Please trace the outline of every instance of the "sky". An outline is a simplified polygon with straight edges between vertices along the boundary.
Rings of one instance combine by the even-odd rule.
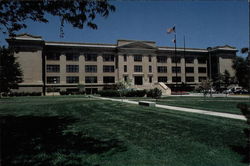
[[[191,48],[203,48],[228,45],[236,47],[239,51],[242,47],[249,47],[249,5],[247,0],[237,0],[219,1],[213,0],[201,1],[161,1],[157,0],[145,1],[140,0],[136,1],[109,1],[116,7],[116,11],[112,13],[106,18],[98,17],[95,21],[98,26],[97,31],[87,27],[81,30],[74,28],[68,24],[64,26],[64,38],[60,38],[60,22],[59,18],[53,16],[49,16],[49,23],[35,23],[31,21],[27,21],[28,28],[20,31],[16,34],[23,33],[27,33],[40,36],[47,41],[60,41],[75,42],[98,43],[105,43],[116,44],[118,39],[143,40],[155,41],[157,46],[168,46],[173,47],[172,39],[173,39],[175,35],[166,33],[167,29],[175,25],[176,27],[177,43],[177,47],[183,47],[183,39],[185,35],[186,47]],[[5,40],[6,36],[1,35],[0,45],[6,44]],[[236,54],[241,55],[240,51]]]

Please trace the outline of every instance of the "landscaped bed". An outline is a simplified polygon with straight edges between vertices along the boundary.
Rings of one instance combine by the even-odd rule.
[[[168,165],[173,166],[217,166],[240,166],[249,164],[242,162],[246,153],[244,149],[246,142],[243,130],[247,126],[245,121],[235,120],[208,116],[190,113],[186,113],[147,107],[118,102],[107,101],[79,96],[52,96],[50,97],[20,97],[4,99],[0,99],[0,117],[2,137],[1,148],[3,165],[60,165],[115,166],[119,165],[126,166],[164,166]]]

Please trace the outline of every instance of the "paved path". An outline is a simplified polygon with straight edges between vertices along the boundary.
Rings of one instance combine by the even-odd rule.
[[[161,108],[166,109],[179,111],[186,112],[196,113],[201,114],[215,116],[227,118],[242,120],[247,120],[243,115],[239,115],[227,113],[223,113],[219,112],[209,111],[197,109],[186,108],[182,107],[177,107],[173,106],[163,105],[156,104],[157,109],[158,108]],[[94,97],[99,99],[115,101],[123,102],[133,104],[137,104],[139,103],[135,101],[131,101],[126,99],[117,99],[101,97]]]

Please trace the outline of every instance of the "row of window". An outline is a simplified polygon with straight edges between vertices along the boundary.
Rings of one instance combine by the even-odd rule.
[[[79,65],[66,65],[66,72],[71,73],[78,73],[79,71]],[[47,65],[46,67],[46,71],[49,72],[60,72],[60,65]],[[97,71],[97,65],[85,65],[85,72],[92,72],[96,73]],[[115,67],[111,65],[104,65],[103,68],[103,72],[113,72],[115,71]]]
[[[80,54],[74,53],[66,53],[66,60],[69,61],[79,61],[79,58]],[[60,60],[60,53],[56,53],[52,54],[48,54],[46,57],[47,60]],[[85,57],[85,61],[97,61],[97,56],[99,55],[95,54],[88,54],[84,55]],[[103,61],[112,61],[110,62],[114,61],[115,57],[114,55],[110,54],[103,54]]]
[[[60,82],[60,77],[58,76],[51,76],[47,77],[47,83],[50,84],[59,84]],[[79,83],[79,77],[77,76],[67,76],[66,79],[66,83]],[[85,79],[85,83],[97,83],[97,77],[95,76],[86,76]],[[103,79],[103,83],[115,83],[115,77],[109,76],[104,76]]]
[[[79,58],[80,54],[68,53],[66,55],[66,60],[69,61],[79,61]],[[103,61],[106,62],[104,61],[110,62],[114,62],[115,58],[115,56],[111,54],[103,54]],[[47,60],[60,60],[60,53],[53,53],[55,54],[50,54],[46,56],[47,58]],[[85,57],[85,61],[97,61],[97,54],[86,54]],[[162,63],[167,63],[167,56],[157,56],[157,62]],[[137,62],[142,62],[142,55],[134,55],[134,61]],[[206,64],[207,59],[203,57],[198,57],[198,63],[202,64]],[[179,63],[181,62],[181,58],[179,57],[174,57],[172,58],[171,59],[172,63]],[[185,59],[186,63],[194,63],[194,57],[186,57]],[[149,62],[153,61],[152,60],[152,58],[149,54],[148,59]],[[125,63],[127,60],[127,56],[125,53],[124,58]]]
[[[66,65],[66,72],[73,73],[78,73],[79,71],[79,65]],[[47,72],[60,72],[60,65],[47,65]],[[97,71],[97,65],[85,65],[85,72],[92,72],[96,73]],[[103,68],[103,72],[113,72],[115,71],[115,67],[111,65],[104,65]],[[160,73],[167,73],[167,66],[158,66],[157,68],[157,72]],[[140,65],[135,65],[134,68],[134,72],[143,72],[143,67]],[[181,67],[172,67],[172,72],[175,73],[181,73]],[[206,67],[198,67],[198,73],[206,73],[207,71]],[[186,73],[194,73],[194,67],[186,67]],[[150,74],[152,71],[152,66],[149,66],[148,70]],[[124,65],[124,72],[127,72],[127,65]]]
[[[50,84],[59,84],[60,82],[60,77],[58,76],[49,76],[51,77],[47,77],[47,83]],[[77,76],[70,76],[66,77],[66,83],[79,83],[79,77]],[[85,79],[85,83],[97,83],[97,77],[95,76],[86,76]],[[109,76],[104,76],[103,79],[103,83],[115,83],[115,77]],[[168,78],[166,77],[158,77],[158,82],[165,82],[165,84],[168,80]],[[172,82],[181,82],[181,77],[172,77]],[[186,77],[186,82],[194,82],[194,77]],[[200,82],[207,79],[206,77],[199,77],[199,82]],[[152,83],[152,76],[149,76],[149,83]],[[128,76],[124,76],[124,80],[127,81],[128,81]],[[138,76],[141,78],[142,78],[142,76]]]

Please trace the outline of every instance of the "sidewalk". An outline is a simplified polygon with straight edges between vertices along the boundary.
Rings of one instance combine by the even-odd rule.
[[[247,120],[243,115],[239,115],[227,113],[223,113],[219,112],[209,111],[197,109],[193,109],[189,108],[179,107],[163,105],[156,104],[157,109],[158,108],[161,108],[166,109],[179,111],[186,112],[202,114],[207,115],[215,116],[220,117],[233,119],[242,120],[246,121]],[[139,103],[135,101],[131,101],[126,99],[117,99],[101,97],[94,97],[96,98],[106,100],[116,101],[128,103],[133,104],[137,104]]]

